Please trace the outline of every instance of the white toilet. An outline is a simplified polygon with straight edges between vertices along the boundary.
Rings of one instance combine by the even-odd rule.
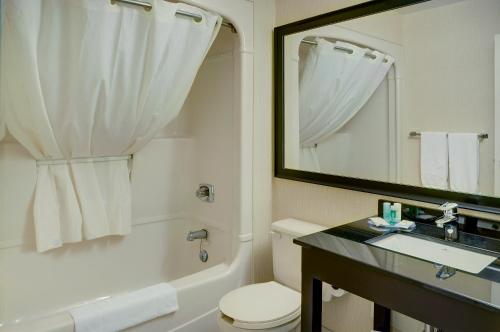
[[[271,227],[272,231],[272,242],[274,281],[249,285],[234,290],[225,295],[219,303],[219,311],[218,324],[221,332],[250,331],[283,332],[300,331],[300,321],[301,299],[300,289],[301,273],[301,251],[299,246],[293,244],[293,238],[302,236],[321,231],[327,228],[322,226],[293,219],[285,219],[273,223]]]

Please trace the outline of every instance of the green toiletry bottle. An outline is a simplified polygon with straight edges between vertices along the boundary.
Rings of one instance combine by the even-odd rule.
[[[397,213],[396,208],[393,204],[391,207],[390,219],[389,221],[390,225],[395,225],[397,222]]]

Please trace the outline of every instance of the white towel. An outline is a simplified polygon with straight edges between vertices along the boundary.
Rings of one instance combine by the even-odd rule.
[[[421,135],[421,181],[423,186],[431,188],[442,189],[448,189],[448,150],[447,133],[439,132],[423,132]]]
[[[114,332],[122,330],[167,314],[178,310],[177,295],[176,289],[165,283],[155,285],[125,294],[83,305],[69,311],[75,322],[75,332]]]
[[[448,137],[449,145],[449,163],[450,189],[454,191],[473,193],[478,193],[479,173],[479,141],[477,133],[450,133]]]

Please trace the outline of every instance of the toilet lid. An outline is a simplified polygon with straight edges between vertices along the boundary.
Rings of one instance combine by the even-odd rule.
[[[287,323],[300,316],[301,294],[298,292],[273,281],[270,282],[248,285],[232,291],[225,295],[221,300],[219,304],[219,308],[222,313],[234,320],[233,326],[248,329],[257,329],[270,328]]]

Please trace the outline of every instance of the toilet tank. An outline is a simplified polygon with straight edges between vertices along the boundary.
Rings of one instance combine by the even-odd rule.
[[[300,291],[301,287],[301,247],[293,243],[294,238],[303,236],[321,231],[327,229],[327,227],[291,218],[277,221],[271,224],[272,242],[273,264],[274,280],[295,290]]]

